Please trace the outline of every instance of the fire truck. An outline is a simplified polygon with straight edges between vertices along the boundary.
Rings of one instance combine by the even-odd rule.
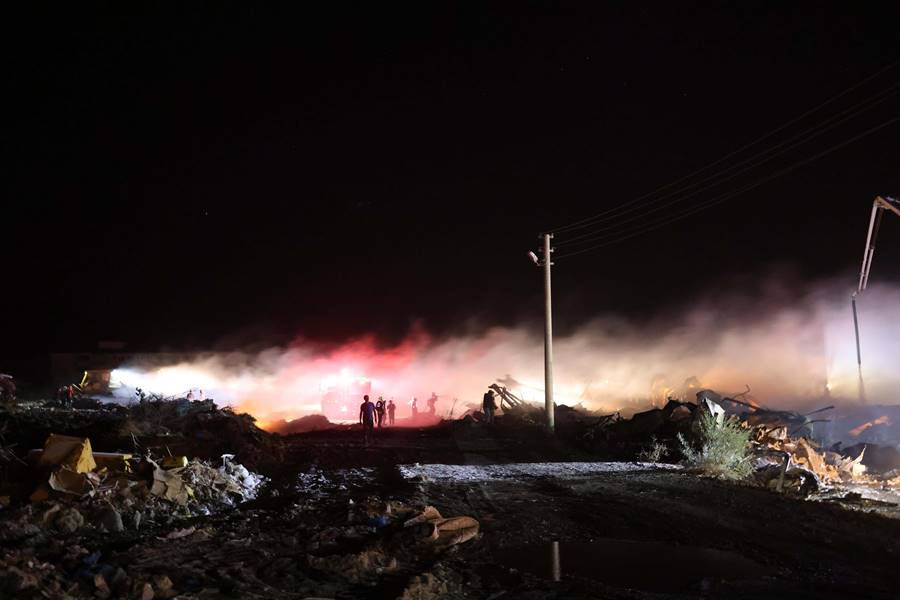
[[[339,377],[330,377],[323,382],[322,387],[323,394],[321,402],[322,412],[330,421],[357,421],[359,414],[359,408],[363,400],[363,395],[371,395],[372,383],[368,377],[352,377],[343,375]]]

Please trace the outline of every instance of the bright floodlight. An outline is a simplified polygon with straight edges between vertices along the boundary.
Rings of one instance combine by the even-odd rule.
[[[529,251],[528,254],[530,258],[534,263],[534,264],[539,266],[540,265],[538,257],[533,251]]]

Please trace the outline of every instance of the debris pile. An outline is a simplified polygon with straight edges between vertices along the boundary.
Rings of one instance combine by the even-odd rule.
[[[324,430],[332,428],[335,426],[325,415],[313,414],[297,418],[289,421],[285,420],[266,426],[270,431],[284,435]]]
[[[868,486],[874,489],[900,486],[900,453],[892,448],[860,444],[841,449],[840,444],[825,446],[814,438],[814,424],[829,421],[814,416],[834,408],[829,406],[805,414],[792,411],[767,409],[749,400],[749,390],[728,397],[709,390],[699,390],[696,402],[685,402],[669,398],[665,406],[636,413],[630,418],[624,418],[618,413],[599,417],[572,412],[583,425],[577,441],[592,453],[620,460],[637,460],[645,462],[698,462],[704,451],[701,429],[706,420],[723,430],[734,430],[733,441],[740,437],[750,440],[746,450],[747,468],[725,469],[743,478],[750,472],[749,481],[774,490],[802,497],[843,486]],[[743,466],[743,460],[732,451],[730,461],[735,465]],[[541,420],[539,408],[533,407],[535,423]],[[516,405],[509,412],[527,412],[524,406]],[[719,443],[728,437],[723,434]],[[741,428],[747,433],[739,435]]]
[[[201,494],[200,502],[209,502],[209,509],[234,505],[233,499],[245,500],[254,498],[265,479],[233,461],[235,455],[222,455],[223,465],[217,469],[202,461],[195,459],[189,462],[186,456],[167,456],[157,462],[148,456],[136,457],[131,454],[93,452],[90,439],[51,434],[47,439],[43,449],[30,452],[29,457],[35,464],[37,471],[45,476],[29,498],[33,503],[48,500],[53,492],[78,497],[101,498],[111,503],[120,499],[147,498],[150,494],[184,506]]]
[[[262,465],[278,464],[284,460],[284,448],[280,437],[260,429],[251,415],[234,413],[230,408],[220,408],[211,400],[194,401],[183,399],[148,399],[126,406],[120,404],[93,402],[90,409],[61,409],[44,402],[20,403],[16,410],[0,411],[0,427],[5,426],[10,437],[16,439],[20,447],[37,447],[52,433],[89,438],[99,447],[141,453],[149,451],[158,456],[173,454],[190,456],[206,460],[216,460],[225,453],[235,454],[240,463],[252,469],[258,469]]]
[[[89,438],[50,434],[42,449],[29,452],[28,466],[39,482],[26,502],[17,508],[4,510],[0,541],[6,549],[0,557],[0,597],[8,593],[16,597],[80,597],[86,585],[98,598],[119,597],[168,598],[169,585],[160,577],[135,582],[122,568],[101,563],[99,551],[89,552],[84,546],[96,545],[99,536],[135,537],[145,532],[163,531],[193,517],[214,514],[256,497],[266,479],[234,461],[234,455],[224,455],[218,469],[205,461],[178,456],[169,456],[159,459],[122,453],[94,452]],[[166,539],[174,539],[192,527],[166,533]]]

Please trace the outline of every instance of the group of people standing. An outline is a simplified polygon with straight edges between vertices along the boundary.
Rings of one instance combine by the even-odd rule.
[[[395,424],[395,416],[396,406],[392,399],[386,403],[382,397],[379,397],[377,402],[373,403],[370,400],[368,395],[364,395],[364,400],[360,408],[359,421],[363,426],[365,441],[368,444],[374,431],[375,427],[381,428],[388,424],[392,426]]]
[[[391,426],[395,424],[396,406],[392,398],[386,403],[380,395],[375,403],[371,402],[369,396],[364,395],[359,414],[359,423],[363,426],[364,436],[366,445],[370,442],[375,428],[383,428],[386,424]],[[498,408],[495,398],[494,391],[489,389],[483,396],[482,408],[485,423],[494,423],[495,412]],[[438,397],[435,393],[428,400],[429,415],[435,416],[435,407]],[[411,418],[414,424],[418,417],[417,399],[413,398],[411,405]]]
[[[57,389],[56,396],[57,402],[64,408],[72,408],[74,403],[75,390],[73,385],[64,385]]]

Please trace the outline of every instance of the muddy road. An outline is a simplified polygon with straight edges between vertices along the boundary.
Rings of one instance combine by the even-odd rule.
[[[476,598],[505,597],[729,597],[770,598],[774,595],[801,598],[895,597],[900,578],[893,567],[900,548],[900,520],[829,503],[790,499],[760,488],[701,478],[688,473],[650,469],[552,475],[545,470],[539,474],[514,477],[462,476],[403,477],[396,465],[422,463],[470,465],[597,459],[542,434],[539,428],[510,430],[453,424],[438,428],[385,431],[370,449],[359,444],[353,431],[333,431],[294,437],[290,442],[291,453],[306,469],[311,462],[325,469],[354,464],[370,466],[369,492],[419,505],[435,505],[443,514],[472,516],[481,522],[481,536],[444,555],[430,571],[458,594]],[[553,541],[558,543],[560,582],[553,582]]]

